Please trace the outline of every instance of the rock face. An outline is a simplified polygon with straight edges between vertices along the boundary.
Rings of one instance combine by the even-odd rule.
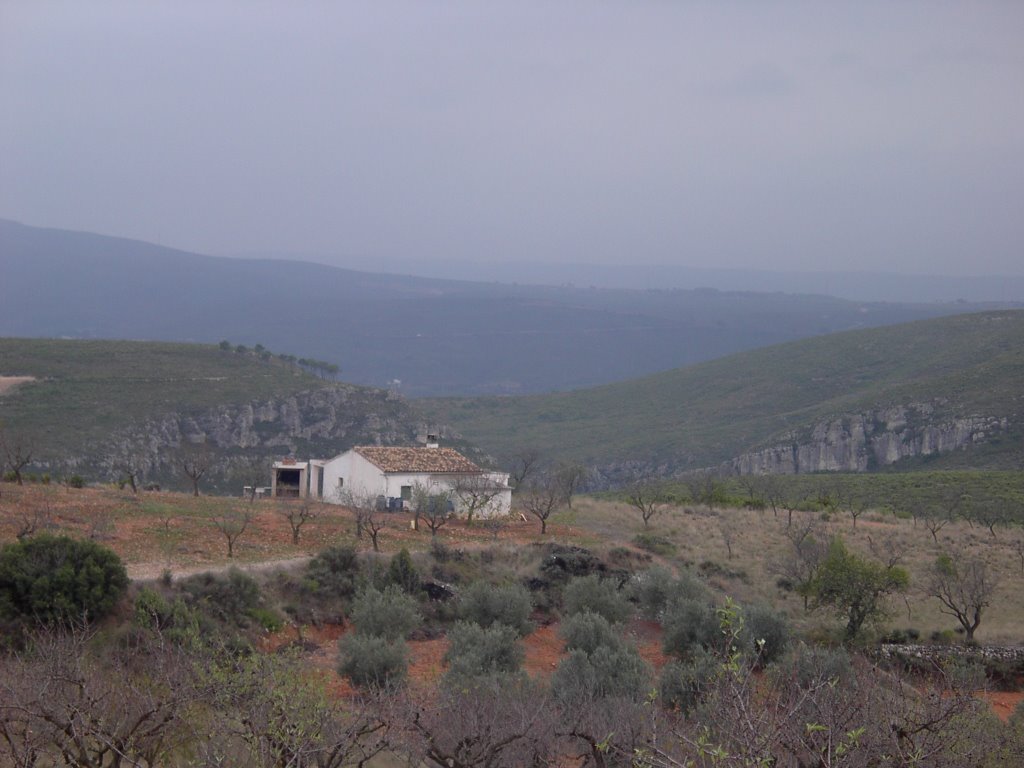
[[[791,435],[790,440],[742,455],[728,463],[726,469],[737,474],[792,474],[825,471],[865,471],[893,463],[905,458],[943,453],[986,441],[994,434],[1005,431],[1010,424],[1005,417],[968,416],[944,420],[935,418],[935,407],[925,402],[841,416],[820,421],[805,436]]]
[[[197,413],[171,413],[141,422],[112,436],[110,440],[91,448],[84,456],[71,459],[68,466],[110,480],[124,475],[126,466],[135,470],[139,479],[181,480],[177,462],[184,451],[208,448],[211,455],[210,480],[214,487],[226,481],[248,462],[286,456],[329,458],[357,444],[398,444],[411,442],[425,427],[403,399],[391,392],[342,385],[303,392],[297,395],[215,408]]]

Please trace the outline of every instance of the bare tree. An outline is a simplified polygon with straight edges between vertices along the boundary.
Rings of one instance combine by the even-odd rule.
[[[629,505],[638,510],[641,516],[645,529],[649,527],[651,519],[661,511],[668,500],[667,487],[664,481],[652,478],[642,478],[631,483],[627,489],[626,498]]]
[[[288,522],[291,532],[293,545],[299,545],[301,528],[307,523],[316,519],[318,515],[317,510],[307,502],[295,502],[283,501],[278,504],[277,512]]]
[[[248,510],[227,509],[214,515],[210,518],[212,523],[225,539],[227,546],[227,554],[229,558],[233,558],[235,545],[247,529],[253,518],[253,513]]]
[[[937,544],[937,536],[940,531],[954,519],[945,508],[937,508],[927,505],[921,505],[918,507],[918,513],[915,518],[920,517],[926,529],[930,532],[933,537],[933,542]]]
[[[991,599],[997,585],[997,581],[983,560],[958,553],[942,554],[937,558],[930,571],[927,594],[939,600],[942,605],[940,611],[957,619],[965,632],[967,643],[973,642],[975,632],[980,624],[984,609],[990,606]]]
[[[4,748],[17,766],[64,765],[92,768],[121,765],[148,768],[165,765],[190,735],[187,720],[192,704],[206,697],[193,663],[171,644],[127,640],[114,644],[97,642],[89,632],[78,630],[34,635],[24,653],[0,656],[0,752]]]
[[[563,485],[563,493],[567,507],[572,508],[572,499],[586,479],[589,471],[581,464],[574,462],[561,462],[554,468],[554,473],[558,480]]]
[[[518,489],[524,485],[530,477],[538,471],[541,465],[542,455],[539,449],[532,447],[526,447],[515,452],[512,457],[510,471],[510,480],[514,489]]]
[[[993,538],[997,538],[996,526],[1005,525],[1011,521],[1006,501],[1002,499],[982,499],[970,502],[969,506],[968,519],[980,524],[988,530]]]
[[[791,545],[791,549],[780,562],[771,563],[772,570],[791,584],[795,592],[802,597],[805,611],[809,610],[814,580],[827,555],[830,537],[817,520],[809,519],[800,524],[786,529],[786,536]]]
[[[16,507],[17,511],[16,516],[18,527],[15,537],[20,541],[32,536],[41,531],[53,527],[53,513],[48,499],[41,504],[21,504]]]
[[[550,473],[546,473],[534,477],[518,494],[517,501],[528,513],[538,519],[541,524],[541,535],[546,534],[546,528],[548,519],[565,504],[564,489],[558,478]]]
[[[720,480],[716,474],[709,470],[701,470],[686,474],[683,480],[694,504],[703,504],[710,509],[714,508],[718,502],[722,488]]]
[[[23,434],[13,434],[9,432],[0,430],[0,449],[5,466],[13,473],[17,485],[23,485],[22,471],[33,462],[35,451],[34,443]]]
[[[199,482],[213,466],[213,454],[204,444],[203,446],[185,451],[179,458],[178,463],[182,471],[191,482],[194,496],[199,497]]]
[[[468,474],[458,476],[453,484],[452,496],[459,502],[461,509],[465,512],[467,524],[472,525],[477,515],[489,516],[494,510],[495,503],[507,489],[506,485],[500,483],[492,476],[485,474]]]
[[[740,531],[739,522],[734,516],[723,512],[718,513],[717,527],[725,545],[727,550],[727,558],[731,560],[733,555],[733,546],[737,539]]]
[[[858,519],[870,508],[872,501],[869,496],[856,490],[851,484],[843,483],[837,483],[833,488],[831,495],[831,503],[834,508],[843,510],[849,514],[853,523],[852,527],[856,530]]]
[[[238,470],[238,477],[242,480],[243,488],[249,488],[248,495],[250,504],[255,502],[258,487],[267,482],[269,474],[269,468],[266,461],[262,457],[256,456],[248,456],[241,463]]]
[[[437,532],[448,522],[453,513],[452,492],[442,489],[428,487],[417,483],[412,489],[413,503],[417,521],[422,520],[426,523],[431,533],[432,537],[436,537]]]
[[[387,526],[387,520],[383,514],[373,509],[363,511],[365,516],[363,522],[363,528],[370,536],[373,549],[376,552],[380,552],[379,539],[379,535]]]

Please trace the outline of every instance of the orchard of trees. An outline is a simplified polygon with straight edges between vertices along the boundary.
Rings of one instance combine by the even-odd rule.
[[[907,671],[848,647],[814,646],[800,641],[785,618],[766,606],[736,604],[688,569],[674,573],[639,556],[545,543],[531,560],[512,548],[458,552],[435,540],[430,553],[385,556],[332,546],[304,566],[255,578],[235,570],[130,586],[117,556],[92,542],[37,536],[0,549],[0,615],[6,640],[0,656],[0,764],[23,766],[359,766],[371,762],[428,766],[737,766],[1005,766],[1024,761],[1024,715],[1002,724],[973,692],[984,685],[984,670],[963,663]],[[904,581],[898,567],[854,555],[837,540],[825,550],[810,597],[860,629]],[[965,562],[950,558],[936,562],[933,577],[968,622],[975,614],[961,603],[983,579]],[[557,620],[563,650],[551,670],[530,674],[525,667],[525,644],[541,624]],[[343,622],[346,628],[335,650],[334,671],[312,663],[301,627]],[[427,678],[412,676],[410,640],[447,637],[441,669]],[[646,659],[629,629],[637,616],[660,627],[662,663],[656,668]],[[265,644],[267,632],[292,642]],[[340,691],[335,673],[351,687]]]

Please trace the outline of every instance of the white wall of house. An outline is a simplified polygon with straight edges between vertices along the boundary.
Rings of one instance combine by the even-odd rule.
[[[324,501],[332,503],[349,503],[353,500],[371,501],[382,495],[387,498],[399,498],[412,495],[417,487],[423,487],[431,494],[452,492],[457,514],[464,514],[465,506],[454,491],[462,475],[451,473],[386,473],[356,451],[348,451],[323,463],[323,479]],[[511,490],[508,486],[508,475],[504,473],[482,473],[480,477],[498,487],[485,507],[477,510],[476,515],[480,517],[507,515],[511,510]]]

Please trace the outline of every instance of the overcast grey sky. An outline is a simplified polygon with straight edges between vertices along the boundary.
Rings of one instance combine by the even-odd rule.
[[[371,270],[378,258],[656,263],[749,268],[1024,274],[1024,2],[386,2],[0,2],[0,216],[32,224],[123,235],[206,253],[269,251],[331,253]]]

